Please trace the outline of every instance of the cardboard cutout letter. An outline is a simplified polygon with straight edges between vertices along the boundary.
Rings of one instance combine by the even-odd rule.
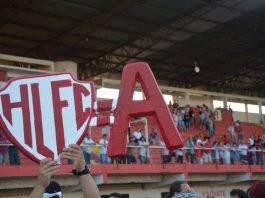
[[[111,134],[110,139],[108,146],[108,156],[116,156],[121,154],[125,154],[126,151],[127,133],[129,121],[132,117],[138,117],[143,116],[154,115],[158,124],[162,137],[166,144],[168,149],[178,148],[183,146],[182,140],[174,123],[170,112],[164,100],[161,92],[157,84],[152,72],[149,67],[148,64],[139,62],[137,63],[132,63],[125,66],[123,70],[118,101],[116,109],[114,113],[115,121],[110,133]],[[137,79],[141,85],[146,98],[146,100],[137,101],[133,101],[133,96],[135,84]]]

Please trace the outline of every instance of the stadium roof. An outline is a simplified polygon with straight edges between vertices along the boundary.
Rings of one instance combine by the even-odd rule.
[[[79,75],[82,80],[108,72],[120,73],[124,64],[135,61],[144,61],[149,63],[157,79],[166,80],[170,86],[193,88],[199,87],[210,91],[239,93],[244,95],[264,97],[265,73],[265,0],[259,0],[134,0],[44,0],[1,0],[0,5],[0,53],[53,60],[72,60],[78,63]],[[201,71],[195,74],[194,67],[196,61]]]

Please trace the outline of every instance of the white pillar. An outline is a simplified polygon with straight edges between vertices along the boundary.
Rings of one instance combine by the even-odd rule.
[[[72,61],[57,61],[57,63],[56,61],[54,65],[55,67],[55,72],[70,72],[76,80],[77,78],[77,63],[76,63]]]
[[[190,95],[191,94],[187,93],[185,95],[185,104],[187,105],[191,105],[190,100]]]
[[[245,104],[245,112],[246,110],[245,114],[246,118],[246,122],[249,122],[248,113],[247,103],[243,103]]]
[[[228,107],[227,103],[228,101],[227,97],[224,97],[224,108],[227,109],[228,109]]]
[[[259,112],[260,120],[263,124],[264,123],[264,119],[262,111],[262,102],[259,101],[258,104],[259,108]]]

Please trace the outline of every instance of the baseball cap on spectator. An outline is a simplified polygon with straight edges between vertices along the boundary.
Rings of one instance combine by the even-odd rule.
[[[261,181],[258,181],[253,184],[248,190],[248,194],[249,198],[264,198],[265,194],[265,180]]]

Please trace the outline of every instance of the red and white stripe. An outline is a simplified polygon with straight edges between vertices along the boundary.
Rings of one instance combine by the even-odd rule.
[[[117,100],[107,99],[106,100],[102,100],[94,102],[94,109],[96,117],[91,118],[90,125],[91,126],[97,126],[112,125],[114,122],[114,118],[113,113],[116,108],[117,104]],[[110,112],[110,116],[97,116],[99,112]]]

